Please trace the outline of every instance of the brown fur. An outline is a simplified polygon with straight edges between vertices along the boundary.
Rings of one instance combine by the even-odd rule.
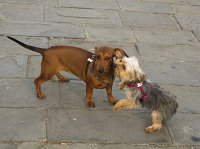
[[[39,77],[34,80],[35,85],[36,87],[37,97],[41,99],[45,99],[46,98],[45,94],[41,91],[41,87],[42,83],[50,79],[55,75],[62,81],[69,81],[69,79],[61,75],[59,72],[63,70],[67,72],[70,72],[78,77],[86,83],[86,102],[89,107],[96,107],[92,100],[93,90],[94,88],[101,89],[106,88],[108,98],[110,103],[114,104],[118,101],[112,96],[112,87],[114,79],[113,60],[114,57],[121,58],[119,57],[127,56],[123,50],[118,48],[114,49],[110,47],[95,47],[95,56],[94,60],[90,65],[87,59],[92,57],[93,53],[77,47],[67,46],[54,46],[47,49],[43,49],[27,45],[11,37],[7,37],[16,42],[22,46],[33,51],[38,52],[42,54],[41,73]],[[91,71],[87,68],[92,65]]]

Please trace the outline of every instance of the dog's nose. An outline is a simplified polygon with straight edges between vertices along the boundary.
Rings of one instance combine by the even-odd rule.
[[[99,73],[103,73],[104,71],[104,69],[103,68],[99,68],[98,71]]]

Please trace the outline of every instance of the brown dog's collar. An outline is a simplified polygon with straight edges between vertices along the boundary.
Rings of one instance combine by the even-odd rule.
[[[86,60],[89,62],[88,66],[88,70],[93,77],[100,82],[104,82],[98,77],[100,76],[95,76],[95,74],[93,72],[93,64],[95,59],[95,55],[94,54]]]
[[[95,55],[94,54],[86,60],[89,62],[88,67],[89,72],[92,74],[94,73],[92,73],[93,71],[93,64],[95,59]]]
[[[95,57],[94,53],[91,57],[90,59],[90,57],[86,60],[91,63],[94,61]]]

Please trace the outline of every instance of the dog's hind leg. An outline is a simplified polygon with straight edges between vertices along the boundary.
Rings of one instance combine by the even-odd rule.
[[[160,130],[162,127],[162,114],[158,111],[154,110],[156,111],[153,111],[151,115],[152,121],[153,124],[145,129],[145,132],[149,133],[155,131],[156,130]]]
[[[41,74],[39,77],[34,80],[34,82],[36,89],[37,97],[40,99],[44,99],[47,97],[42,93],[41,89],[41,86],[42,84],[45,80],[43,76]]]
[[[47,63],[43,61],[42,60],[41,67],[41,73],[39,77],[34,80],[34,82],[36,89],[37,97],[40,99],[44,99],[47,97],[42,93],[41,88],[42,83],[44,83],[46,81],[51,79],[54,75],[58,73],[59,70],[56,70],[56,67],[51,64],[52,63]]]
[[[69,79],[65,77],[59,73],[56,74],[56,75],[61,82],[69,82]]]
[[[122,109],[123,107],[127,107],[131,109],[132,108],[136,108],[137,106],[134,100],[132,99],[123,99],[119,101],[118,101],[114,107],[113,109],[114,111],[118,111]]]

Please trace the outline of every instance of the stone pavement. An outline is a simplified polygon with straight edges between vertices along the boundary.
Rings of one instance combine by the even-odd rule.
[[[0,149],[164,149],[200,149],[200,28],[200,0],[80,0],[0,0]],[[135,55],[140,59],[142,67],[152,81],[159,83],[165,88],[176,94],[178,98],[179,108],[177,113],[166,125],[161,131],[148,134],[144,133],[144,128],[151,124],[149,111],[143,109],[131,110],[124,110],[117,112],[112,111],[113,106],[108,103],[104,90],[95,90],[94,99],[97,108],[89,109],[85,104],[85,84],[76,77],[70,74],[71,81],[68,83],[61,83],[55,80],[46,82],[42,87],[47,96],[47,100],[38,100],[35,96],[35,88],[32,80],[39,75],[41,57],[38,53],[32,52],[7,39],[5,35],[10,35],[28,44],[45,48],[54,45],[72,45],[88,49],[101,45],[108,45],[114,47],[119,47],[125,49],[129,55]],[[123,91],[119,91],[116,83],[113,90],[113,94],[120,99],[124,97]]]

